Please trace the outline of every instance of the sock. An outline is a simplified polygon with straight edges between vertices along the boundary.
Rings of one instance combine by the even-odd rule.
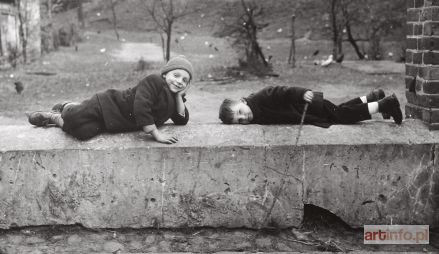
[[[368,106],[368,110],[370,115],[380,112],[378,111],[379,109],[378,102],[372,102],[367,104]]]
[[[360,98],[363,103],[367,103],[368,101],[367,100],[367,96],[361,96]]]
[[[56,124],[58,127],[62,128],[64,123],[62,118],[61,115],[62,114],[57,113],[53,113],[50,118],[50,121]]]

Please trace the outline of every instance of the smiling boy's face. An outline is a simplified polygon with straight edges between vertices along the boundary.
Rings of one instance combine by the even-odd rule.
[[[169,71],[165,75],[165,80],[171,92],[176,93],[181,91],[185,89],[189,84],[190,80],[190,76],[188,72],[182,69],[177,69]]]
[[[253,114],[250,108],[244,100],[240,100],[239,102],[232,106],[231,105],[231,109],[233,112],[233,118],[231,122],[231,124],[249,124],[253,119]]]

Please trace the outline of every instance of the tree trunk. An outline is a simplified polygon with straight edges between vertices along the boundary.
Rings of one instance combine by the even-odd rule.
[[[77,14],[78,21],[80,25],[80,26],[83,30],[85,27],[85,23],[83,10],[83,6],[82,4],[83,0],[76,0],[78,1]]]
[[[346,30],[347,32],[348,40],[351,44],[353,47],[356,53],[360,60],[363,60],[365,58],[363,53],[360,50],[358,45],[357,44],[355,39],[353,38],[351,29],[350,24],[349,22],[346,22]]]
[[[166,62],[169,61],[170,57],[170,46],[171,42],[172,26],[173,22],[171,21],[169,21],[166,33],[167,38],[166,39]]]
[[[339,37],[340,37],[338,28],[337,19],[337,9],[336,11],[337,5],[337,0],[331,0],[331,19],[332,23],[333,39],[333,58],[337,60],[339,48]]]
[[[15,3],[17,7],[17,12],[19,23],[19,35],[21,43],[22,49],[23,62],[26,64],[27,62],[27,54],[26,50],[27,46],[27,39],[25,33],[25,29],[24,27],[26,22],[24,19],[22,11],[23,11],[22,1],[20,0],[15,0]]]
[[[2,42],[2,35],[0,31],[0,56],[3,56],[4,54],[3,46],[1,45],[3,45]]]
[[[111,7],[113,19],[113,28],[115,32],[117,40],[121,39],[120,38],[117,28],[117,19],[115,9],[115,5],[117,4],[117,0],[115,1],[116,0],[111,0]]]
[[[295,58],[296,51],[295,48],[295,15],[292,15],[291,18],[291,45],[289,53],[288,64],[292,64],[293,69],[295,66],[296,59]]]

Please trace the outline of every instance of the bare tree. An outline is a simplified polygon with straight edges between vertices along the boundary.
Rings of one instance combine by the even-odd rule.
[[[342,18],[340,14],[341,2],[341,0],[330,0],[329,5],[330,3],[330,10],[331,24],[332,30],[333,52],[333,59],[337,59],[343,56],[343,50],[342,46],[343,38],[343,30],[344,24]]]
[[[180,19],[186,16],[199,12],[203,8],[195,5],[190,5],[191,1],[185,0],[155,0],[149,1],[139,0],[145,4],[146,10],[147,12],[153,20],[155,24],[156,31],[160,34],[163,52],[164,60],[168,61],[170,58],[171,44],[172,30],[175,23]]]
[[[351,24],[355,17],[353,13],[349,11],[350,7],[350,5],[354,3],[355,2],[351,1],[342,0],[341,9],[345,23],[345,27],[348,40],[354,49],[359,59],[361,60],[365,58],[365,53],[361,51],[357,43],[357,41],[354,37],[352,33],[352,26]]]
[[[265,15],[264,8],[255,1],[240,0],[240,6],[236,6],[235,2],[228,3],[223,10],[223,25],[217,34],[220,36],[230,36],[233,40],[232,45],[238,52],[241,55],[239,60],[241,67],[247,67],[251,70],[256,71],[255,74],[265,75],[271,72],[271,66],[265,57],[258,40],[258,32],[270,24],[261,21]]]
[[[342,52],[342,43],[344,35],[343,29],[344,29],[348,40],[354,49],[359,59],[364,59],[366,54],[365,50],[361,50],[357,43],[360,41],[368,42],[369,47],[368,51],[369,59],[378,60],[382,58],[381,45],[383,38],[391,34],[403,25],[406,11],[404,0],[383,1],[369,0],[332,0],[329,2],[325,1],[324,9],[330,9],[332,38],[334,43],[334,58],[337,58],[339,53]]]
[[[15,5],[17,9],[18,23],[19,32],[19,36],[21,44],[21,53],[23,58],[23,62],[27,64],[27,40],[28,30],[27,21],[28,23],[27,1],[25,0],[14,0]]]
[[[118,0],[111,0],[110,5],[112,13],[113,21],[113,28],[115,32],[117,40],[121,39],[120,38],[117,27],[117,18],[115,9],[117,4],[118,4]]]
[[[84,29],[85,27],[85,18],[83,8],[83,0],[76,0],[77,2],[77,13],[78,23],[79,23],[81,28]]]

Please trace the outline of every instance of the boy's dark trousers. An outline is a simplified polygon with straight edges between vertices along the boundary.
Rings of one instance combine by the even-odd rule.
[[[91,138],[105,131],[105,124],[103,119],[100,105],[98,99],[95,94],[93,97],[78,104],[67,104],[64,108],[61,115],[64,121],[63,130],[76,138],[82,140],[86,140]]]
[[[339,105],[338,106],[329,101],[325,100],[324,106],[329,115],[331,121],[336,124],[352,124],[356,123],[360,121],[367,120],[371,119],[371,115],[369,114],[368,105],[367,103],[363,103],[360,98],[356,98],[346,102]]]

